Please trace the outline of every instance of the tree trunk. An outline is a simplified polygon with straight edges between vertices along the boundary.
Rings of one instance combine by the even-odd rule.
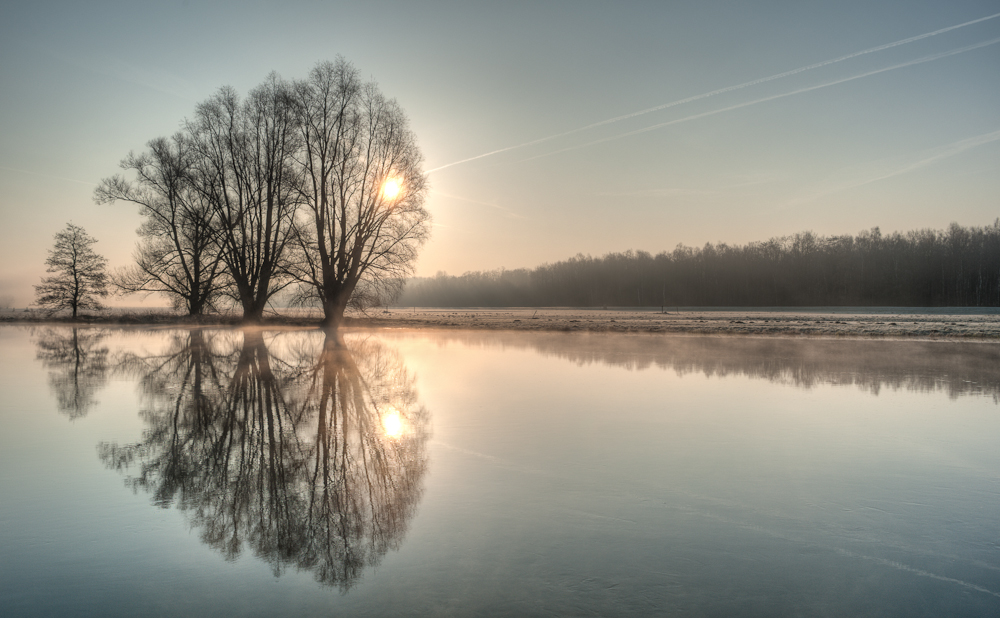
[[[349,294],[340,293],[333,298],[326,299],[323,304],[324,316],[321,327],[329,333],[336,334],[343,322],[348,298]]]
[[[263,312],[268,298],[258,290],[256,294],[248,287],[240,290],[240,298],[243,309],[242,321],[245,323],[258,323],[262,320]]]
[[[245,323],[258,323],[262,321],[264,307],[262,303],[251,303],[249,306],[245,306],[242,321]]]

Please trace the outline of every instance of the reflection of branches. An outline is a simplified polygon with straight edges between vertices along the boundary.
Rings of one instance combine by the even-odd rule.
[[[139,476],[129,479],[134,488],[143,487],[154,491],[154,502],[164,506],[170,504],[177,493],[183,496],[192,476],[198,473],[202,456],[201,448],[208,436],[218,411],[220,396],[224,389],[226,356],[213,350],[212,341],[199,329],[176,335],[165,353],[158,355],[126,355],[117,364],[118,369],[137,378],[147,404],[143,414],[148,423],[143,443],[124,447],[102,445],[102,453],[108,454],[104,461],[120,469],[126,467],[137,458],[143,459],[148,453],[147,444],[164,444],[163,456],[142,466]],[[182,427],[187,430],[182,433],[177,430]]]
[[[36,342],[38,358],[49,371],[50,388],[57,398],[59,410],[72,418],[84,417],[96,402],[95,394],[107,381],[109,369],[108,348],[102,345],[105,333],[90,329],[59,329],[49,328],[39,332]]]
[[[99,451],[106,465],[119,469],[138,466],[130,485],[151,492],[157,505],[177,504],[201,532],[202,540],[233,560],[246,545],[279,574],[289,565],[313,571],[318,581],[347,589],[391,548],[398,547],[420,495],[420,481],[425,470],[426,411],[418,405],[411,378],[396,355],[371,339],[346,346],[331,337],[318,349],[300,346],[290,361],[271,355],[260,332],[245,331],[242,347],[228,354],[195,330],[187,340],[178,339],[167,355],[136,360],[134,366],[142,370],[140,384],[150,404],[144,415],[147,425],[141,443],[123,446],[102,443]]]
[[[388,549],[397,547],[420,494],[419,484],[425,469],[423,446],[426,439],[426,413],[417,402],[412,380],[397,357],[372,340],[363,341],[352,352],[329,336],[311,373],[305,402],[315,423],[317,439],[310,455],[310,520],[320,523],[312,527],[311,546],[306,554],[308,563],[321,563],[316,577],[325,582],[350,582],[358,577],[365,565],[375,564]],[[337,550],[336,560],[322,559],[321,550]]]

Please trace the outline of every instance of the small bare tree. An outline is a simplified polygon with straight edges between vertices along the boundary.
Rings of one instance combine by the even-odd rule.
[[[102,308],[99,298],[107,296],[107,279],[105,271],[107,260],[93,251],[91,247],[97,240],[88,235],[81,227],[69,223],[65,229],[55,235],[55,244],[46,261],[48,271],[52,276],[43,278],[40,285],[34,286],[36,291],[36,305],[49,308],[53,312],[62,309],[70,309],[74,320],[78,315],[78,311],[82,309],[98,310]]]
[[[299,156],[303,172],[301,188],[304,215],[299,220],[298,236],[299,258],[291,265],[307,293],[322,303],[325,328],[337,329],[350,302],[376,304],[399,291],[399,283],[410,273],[417,249],[428,236],[430,215],[423,207],[427,180],[421,169],[422,156],[402,110],[394,100],[386,99],[374,83],[362,83],[355,68],[341,58],[335,63],[321,63],[296,88],[301,146]]]

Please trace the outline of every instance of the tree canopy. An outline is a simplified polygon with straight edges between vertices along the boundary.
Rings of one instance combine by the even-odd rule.
[[[47,269],[51,276],[43,278],[41,284],[35,286],[37,305],[56,311],[63,309],[70,309],[73,319],[77,317],[79,311],[84,309],[97,310],[103,307],[98,299],[108,295],[106,269],[107,261],[90,247],[98,241],[87,234],[83,228],[69,223],[66,228],[55,235],[55,243],[46,261]]]
[[[214,305],[220,293],[221,271],[221,254],[218,249],[219,232],[210,203],[194,184],[193,167],[195,162],[194,141],[183,132],[169,138],[157,138],[148,143],[148,151],[137,155],[131,152],[120,164],[122,169],[133,174],[134,181],[119,175],[104,179],[95,191],[95,200],[100,204],[124,201],[139,205],[144,222],[138,231],[140,239],[134,254],[136,265],[116,272],[112,283],[125,292],[157,292],[166,295],[175,306],[195,315]]]
[[[405,280],[419,246],[429,234],[429,215],[423,207],[426,179],[420,168],[422,158],[403,112],[396,102],[385,98],[373,83],[362,83],[356,69],[341,59],[334,63],[319,63],[306,81],[296,84],[303,176],[301,196],[305,213],[298,239],[299,259],[295,264],[295,277],[304,285],[303,292],[321,301],[327,326],[339,323],[350,300],[368,302],[384,294],[397,292],[393,287]]]
[[[104,179],[94,194],[98,203],[125,201],[139,205],[144,219],[134,267],[118,274],[114,282],[125,292],[163,292],[194,315],[212,307],[223,297],[242,308],[245,321],[258,321],[272,298],[284,289],[295,288],[297,300],[323,307],[325,326],[337,328],[347,306],[388,300],[411,271],[417,250],[429,233],[429,215],[423,206],[427,185],[417,141],[398,102],[383,95],[375,83],[361,81],[357,70],[344,59],[319,63],[305,80],[286,81],[273,72],[244,98],[227,86],[196,106],[195,114],[172,139],[154,138],[145,154],[129,154],[120,165],[132,178],[119,175]]]

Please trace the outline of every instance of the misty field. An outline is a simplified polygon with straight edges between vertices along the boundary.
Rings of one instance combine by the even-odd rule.
[[[757,336],[890,337],[913,338],[966,338],[990,340],[1000,337],[1000,312],[962,312],[946,310],[894,309],[866,313],[834,308],[811,311],[799,308],[787,310],[669,310],[665,313],[647,310],[532,308],[490,309],[436,309],[414,308],[390,310],[355,320],[355,324],[392,327],[431,327],[499,330],[633,332]]]
[[[348,315],[344,326],[367,328],[427,328],[583,332],[664,333],[696,335],[769,336],[860,338],[963,339],[990,341],[1000,339],[1000,309],[865,308],[773,309],[669,309],[664,312],[646,309],[533,308],[416,308],[384,309]],[[110,308],[75,323],[84,324],[183,325],[237,325],[239,317],[221,314],[201,316],[195,320],[163,309],[118,309]],[[265,314],[265,323],[271,326],[318,326],[322,315],[317,309],[282,309],[280,313]],[[42,323],[62,320],[51,318],[40,312],[12,312],[0,312],[0,322]]]

